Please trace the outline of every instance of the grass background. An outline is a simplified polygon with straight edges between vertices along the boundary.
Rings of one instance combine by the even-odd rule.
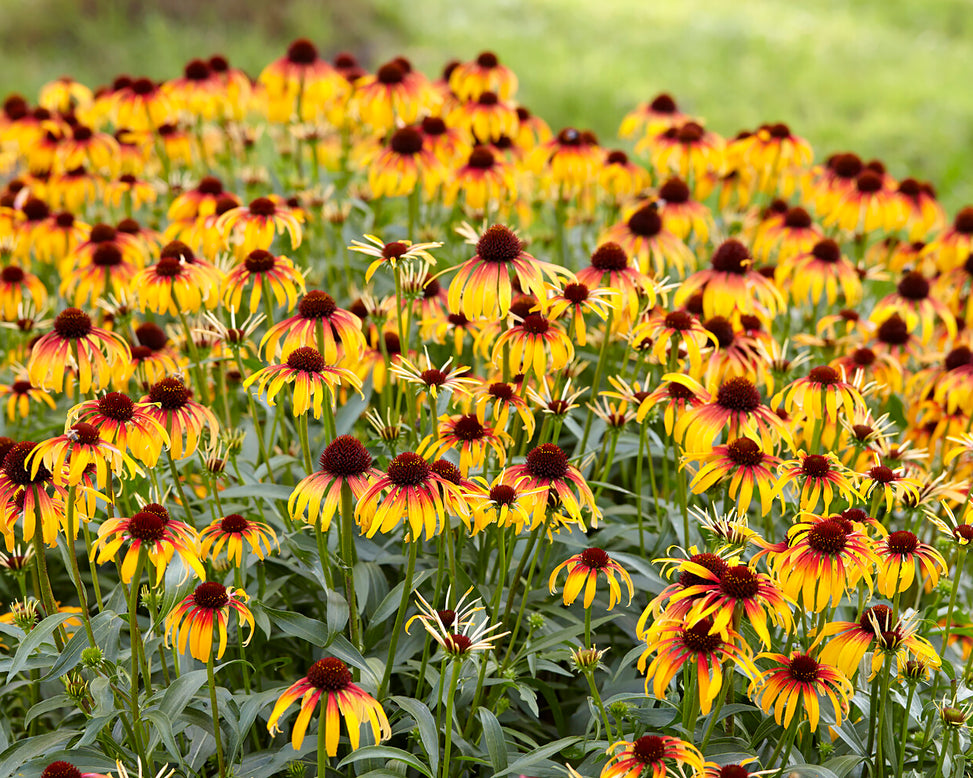
[[[568,124],[593,128],[609,146],[624,112],[663,89],[675,94],[684,110],[703,116],[710,127],[726,136],[764,121],[785,121],[812,142],[820,159],[832,151],[853,150],[867,158],[880,157],[894,175],[931,179],[951,210],[973,200],[973,179],[966,175],[973,159],[973,93],[967,81],[973,69],[973,8],[969,0],[747,0],[737,3],[712,0],[437,0],[208,0],[0,0],[3,92],[20,91],[33,97],[41,83],[66,73],[95,86],[122,72],[161,78],[176,75],[188,58],[220,52],[253,74],[300,34],[314,39],[326,54],[351,49],[370,67],[401,53],[432,75],[450,58],[470,58],[483,49],[492,49],[521,76],[520,100],[557,128]]]

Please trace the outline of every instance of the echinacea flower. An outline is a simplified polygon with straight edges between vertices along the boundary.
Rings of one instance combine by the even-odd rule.
[[[314,347],[302,346],[291,351],[284,364],[265,367],[249,376],[243,383],[245,389],[256,383],[258,396],[265,393],[267,405],[276,406],[276,397],[286,384],[293,384],[293,413],[295,417],[303,415],[312,409],[315,420],[320,418],[324,404],[334,407],[338,388],[342,383],[350,385],[361,394],[361,383],[358,377],[348,369],[329,365]]]
[[[788,727],[797,711],[806,712],[812,732],[816,732],[820,716],[820,696],[826,696],[831,701],[837,727],[848,710],[854,687],[843,672],[832,666],[818,661],[810,655],[794,651],[790,657],[777,653],[762,653],[757,657],[771,660],[775,665],[764,672],[750,684],[749,695],[768,714],[773,707],[775,722]]]
[[[878,558],[876,577],[876,587],[881,594],[890,598],[897,594],[904,592],[912,586],[918,570],[920,583],[934,588],[938,583],[940,576],[948,573],[948,568],[941,554],[930,545],[921,541],[913,532],[904,530],[893,532],[875,543],[874,550]]]
[[[278,198],[258,197],[251,201],[248,205],[230,209],[224,213],[217,219],[215,227],[224,237],[225,242],[232,247],[237,254],[245,256],[255,249],[269,250],[277,233],[282,234],[286,231],[290,239],[291,248],[296,249],[302,243],[302,233],[300,220],[295,212]]]
[[[700,467],[688,486],[696,495],[706,492],[719,483],[728,481],[728,496],[736,501],[737,509],[743,514],[748,510],[755,492],[760,495],[761,515],[766,515],[771,509],[774,497],[774,488],[777,479],[772,469],[781,462],[778,457],[764,452],[758,442],[748,437],[744,436],[713,447],[711,451],[691,452],[684,455],[684,461],[699,461]]]
[[[870,591],[873,585],[871,570],[879,562],[868,538],[849,520],[840,516],[817,518],[806,518],[789,529],[786,549],[770,555],[770,566],[786,596],[799,601],[811,612],[818,613],[831,602],[835,607],[841,602],[846,592],[864,581]]]
[[[501,99],[507,100],[513,97],[518,87],[518,80],[515,73],[500,62],[496,54],[491,51],[483,51],[472,61],[458,63],[449,74],[448,83],[450,90],[461,100],[475,100],[485,91],[496,93]]]
[[[515,534],[520,534],[526,526],[531,525],[531,513],[534,507],[533,498],[538,490],[531,490],[523,487],[526,475],[513,484],[505,480],[505,471],[501,470],[500,474],[490,483],[478,476],[472,480],[483,489],[463,495],[469,502],[472,524],[471,533],[475,535],[489,525],[494,524],[501,529],[513,526]]]
[[[525,251],[522,241],[506,226],[494,223],[476,240],[476,255],[458,267],[448,291],[448,306],[450,311],[462,312],[468,319],[502,319],[509,313],[514,294],[510,276],[511,270],[515,274],[524,293],[531,294],[540,299],[545,296],[544,277],[556,282],[559,277],[572,277],[570,272],[554,264],[536,259]]]
[[[79,383],[78,388],[81,394],[107,387],[112,379],[114,365],[120,362],[127,362],[131,357],[128,344],[120,335],[94,326],[88,314],[77,308],[67,308],[55,318],[52,332],[41,337],[33,346],[27,368],[30,381],[39,388],[59,392],[64,391],[66,370],[70,366],[76,369]]]
[[[325,746],[327,754],[332,757],[337,754],[340,732],[339,718],[343,718],[352,750],[359,748],[361,725],[368,721],[376,744],[391,737],[391,729],[381,704],[352,681],[352,674],[344,662],[334,657],[326,657],[315,662],[308,670],[306,675],[286,689],[277,701],[268,720],[268,730],[272,735],[279,731],[278,723],[282,713],[295,702],[301,700],[300,711],[294,725],[291,742],[295,750],[300,749],[311,717],[320,700],[324,707],[318,727],[325,727]]]
[[[586,609],[590,607],[594,599],[599,574],[603,574],[609,589],[609,612],[621,599],[621,588],[616,578],[616,573],[627,586],[629,593],[629,604],[634,596],[634,587],[629,573],[601,548],[590,547],[566,560],[555,567],[550,576],[549,585],[550,593],[554,593],[558,575],[562,569],[566,569],[568,574],[563,589],[563,601],[566,606],[572,604],[584,588],[584,597],[583,604]]]
[[[842,253],[839,244],[830,238],[824,238],[813,244],[807,251],[789,255],[779,259],[775,272],[776,283],[784,290],[788,291],[792,300],[797,304],[810,302],[816,305],[824,298],[829,305],[834,305],[838,299],[840,291],[848,305],[856,305],[862,297],[862,284],[855,267]]]
[[[587,345],[587,332],[584,313],[591,312],[603,321],[607,321],[610,312],[614,312],[615,306],[613,300],[617,293],[609,289],[589,288],[586,284],[575,281],[565,284],[561,290],[551,289],[556,293],[544,303],[546,313],[550,319],[557,320],[571,310],[574,336],[578,344],[583,347]],[[610,337],[610,333],[605,332],[603,337]]]
[[[460,455],[460,471],[467,475],[472,467],[482,467],[488,451],[492,451],[496,455],[498,466],[503,467],[506,462],[506,447],[512,443],[512,439],[507,433],[480,422],[476,414],[471,413],[456,416],[444,415],[439,420],[436,453],[441,456],[445,451],[459,449]]]
[[[411,542],[417,542],[424,528],[428,539],[438,534],[445,524],[446,512],[444,494],[459,494],[456,485],[434,472],[425,458],[419,452],[405,452],[396,456],[389,464],[385,474],[379,474],[359,498],[354,516],[369,539],[380,531],[387,533],[392,531],[404,520],[409,524]]]
[[[254,314],[260,305],[262,297],[271,295],[277,306],[291,309],[296,305],[299,291],[303,294],[305,290],[304,276],[287,256],[276,256],[263,249],[255,249],[244,257],[242,261],[229,272],[223,280],[221,290],[221,298],[229,311],[235,312],[241,309],[243,292],[249,285],[250,291],[248,304],[250,314]]]
[[[820,502],[823,502],[823,511],[827,513],[836,496],[852,504],[857,501],[860,495],[854,478],[855,474],[844,466],[833,452],[829,451],[823,454],[809,454],[799,450],[795,459],[784,461],[778,467],[778,479],[774,491],[774,496],[780,496],[782,505],[784,504],[783,490],[792,482],[800,491],[797,507],[801,511],[813,512]]]
[[[613,743],[608,749],[608,753],[612,755],[600,773],[600,778],[641,778],[651,769],[651,778],[666,778],[670,773],[671,762],[675,762],[677,775],[684,774],[682,767],[691,768],[695,773],[702,772],[704,762],[702,754],[695,746],[678,738],[664,735],[646,734],[632,742],[623,740]]]
[[[530,313],[520,323],[504,331],[495,341],[492,356],[493,364],[499,367],[506,363],[513,374],[531,372],[538,378],[551,372],[559,370],[573,360],[575,351],[572,341],[558,326],[539,313]]]
[[[339,506],[342,489],[347,488],[356,499],[360,499],[368,489],[370,479],[381,477],[381,472],[372,467],[372,457],[359,441],[348,435],[340,435],[327,445],[319,460],[320,468],[303,479],[296,485],[288,500],[288,510],[293,520],[307,513],[307,522],[326,533]]]
[[[173,376],[164,378],[150,387],[147,395],[140,400],[146,415],[160,425],[168,434],[170,441],[170,454],[175,461],[192,455],[197,449],[204,428],[208,427],[211,437],[215,437],[219,427],[219,423],[213,411],[207,406],[199,403],[192,399],[192,390],[187,387],[181,378]]]
[[[890,512],[896,499],[905,502],[918,500],[921,486],[919,480],[906,476],[903,468],[894,469],[882,464],[876,452],[876,463],[863,473],[861,493],[862,498],[868,500],[870,496],[874,499],[884,497],[886,510]]]
[[[926,666],[940,667],[940,658],[929,641],[917,634],[915,620],[905,621],[896,617],[888,605],[878,605],[867,608],[858,620],[850,622],[837,621],[828,623],[815,636],[814,646],[826,641],[820,652],[821,661],[835,666],[851,679],[856,675],[860,663],[869,649],[873,650],[871,669],[872,678],[882,666],[885,654],[889,653],[897,657],[899,668],[903,667],[908,656],[914,656]]]
[[[607,229],[601,237],[602,244],[614,243],[627,255],[637,258],[641,274],[647,277],[668,275],[673,271],[681,277],[685,275],[696,266],[696,258],[688,246],[667,228],[656,201],[640,203],[625,213],[625,219]]]
[[[315,347],[329,366],[339,363],[339,342],[343,356],[353,361],[359,359],[366,346],[361,321],[356,315],[338,307],[333,298],[323,291],[311,290],[298,302],[296,315],[277,322],[267,330],[260,344],[268,361],[276,356],[279,350],[288,354],[297,348],[304,346]]]
[[[28,460],[37,445],[31,441],[24,441],[11,446],[5,455],[0,472],[0,530],[3,534],[7,550],[11,551],[15,544],[14,527],[18,519],[22,519],[22,539],[26,542],[33,540],[35,533],[40,532],[44,543],[49,546],[54,546],[64,522],[64,510],[67,497],[65,488],[53,482],[52,473],[41,465],[38,469],[28,468]],[[77,530],[75,526],[69,529],[72,533]]]
[[[496,633],[502,625],[498,623],[491,625],[488,618],[477,619],[476,614],[484,610],[478,598],[464,605],[465,598],[471,593],[471,588],[461,598],[454,609],[443,611],[435,611],[419,594],[421,614],[410,619],[410,623],[418,618],[425,630],[447,654],[453,657],[460,658],[477,651],[484,651],[494,649],[494,642],[510,632]]]
[[[84,401],[68,411],[68,422],[88,423],[96,428],[100,437],[107,442],[115,445],[122,451],[130,451],[134,457],[150,468],[156,465],[163,448],[170,445],[169,434],[160,422],[147,413],[148,404],[134,402],[127,395],[117,392],[110,392],[97,399]]]
[[[577,523],[582,521],[581,511],[586,507],[590,510],[593,525],[597,525],[601,513],[594,501],[593,493],[578,469],[568,461],[567,456],[560,447],[552,443],[546,443],[533,448],[527,455],[524,463],[509,468],[506,472],[506,483],[516,483],[526,476],[523,486],[528,490],[538,490],[534,498],[532,529],[540,525],[543,521],[549,505],[549,499],[553,497]]]
[[[131,581],[142,553],[146,552],[148,561],[155,569],[155,586],[161,582],[167,566],[175,554],[201,578],[205,578],[205,571],[198,557],[198,538],[195,530],[187,524],[170,517],[165,508],[156,504],[147,504],[142,510],[127,518],[109,518],[99,527],[98,536],[91,550],[91,557],[100,565],[111,559],[127,544],[127,550],[119,568],[119,576],[126,585]]]
[[[6,415],[8,422],[12,423],[18,418],[25,419],[31,414],[31,404],[46,405],[52,410],[56,409],[55,401],[48,392],[34,386],[25,374],[9,384],[0,384],[0,398],[6,397]]]
[[[52,473],[54,484],[75,486],[80,482],[87,468],[92,465],[95,475],[95,482],[99,489],[106,489],[110,473],[122,477],[127,470],[129,479],[144,473],[129,455],[101,438],[97,428],[88,422],[78,422],[69,426],[64,434],[38,444],[31,453],[26,463],[30,466],[33,478],[42,467]]]
[[[745,313],[752,313],[762,309],[773,315],[785,308],[784,298],[773,282],[752,268],[753,261],[749,251],[742,243],[733,238],[722,243],[713,254],[710,268],[691,275],[681,284],[675,295],[674,302],[679,307],[698,291],[702,293],[703,312],[708,317],[719,315],[730,316],[735,310]]]
[[[865,405],[859,386],[847,381],[843,369],[838,370],[828,366],[819,366],[811,369],[806,377],[795,380],[782,389],[772,400],[772,405],[776,407],[783,401],[783,407],[788,413],[792,413],[796,407],[805,413],[810,423],[834,424],[837,420],[839,411],[848,417],[852,416]]]
[[[655,289],[651,279],[636,268],[629,265],[629,254],[617,243],[609,241],[598,246],[590,257],[590,264],[577,272],[577,282],[585,285],[590,288],[604,288],[617,291],[619,298],[617,307],[621,325],[635,320],[642,304],[655,305]]]
[[[272,551],[272,545],[280,548],[275,531],[267,524],[247,518],[239,514],[233,513],[213,522],[200,533],[201,557],[215,561],[225,547],[227,559],[237,567],[241,566],[243,554],[247,547],[262,560]]]
[[[165,630],[167,645],[170,639],[180,653],[184,653],[188,642],[190,654],[199,661],[206,662],[212,658],[212,648],[215,630],[219,638],[215,659],[221,659],[227,646],[227,627],[229,610],[235,610],[241,622],[240,629],[245,622],[249,627],[249,633],[242,645],[247,645],[253,636],[254,626],[253,616],[245,604],[248,598],[243,589],[227,587],[217,582],[205,582],[198,585],[193,592],[176,605],[165,619]]]
[[[637,343],[647,338],[652,344],[651,354],[661,363],[665,365],[670,348],[677,351],[684,347],[689,360],[689,370],[694,375],[699,375],[702,368],[702,349],[710,345],[717,345],[719,340],[712,330],[707,328],[695,317],[683,310],[661,312],[638,324],[631,330],[631,340]]]
[[[349,250],[376,258],[370,264],[365,273],[365,283],[369,282],[378,268],[386,266],[395,270],[399,263],[407,265],[411,262],[421,262],[428,266],[434,266],[437,262],[429,250],[441,247],[442,243],[436,242],[419,243],[415,244],[408,240],[402,240],[385,243],[373,235],[365,234],[364,238],[369,242],[352,241]]]
[[[729,673],[739,667],[751,680],[759,673],[754,665],[751,650],[735,630],[729,629],[723,634],[713,629],[713,621],[707,618],[688,626],[680,620],[667,619],[653,625],[647,636],[648,643],[638,662],[638,669],[646,675],[645,686],[647,695],[651,681],[654,697],[665,700],[666,690],[674,676],[686,665],[696,669],[701,713],[708,715],[724,683],[723,664],[726,663]],[[651,654],[657,655],[649,662]]]
[[[417,385],[434,399],[438,399],[439,393],[444,391],[459,395],[469,395],[471,387],[479,382],[470,376],[470,369],[464,366],[450,367],[452,356],[439,368],[434,367],[427,350],[424,354],[426,366],[424,370],[419,363],[414,363],[400,355],[396,362],[390,366],[390,370],[396,377]],[[417,398],[421,403],[424,396]]]
[[[172,241],[161,250],[159,260],[137,273],[131,282],[140,310],[153,312],[159,314],[168,313],[174,315],[196,312],[204,307],[214,309],[220,302],[219,294],[222,275],[218,268],[202,259],[198,258],[188,245],[180,241]]]
[[[491,408],[491,418],[495,429],[505,430],[509,420],[511,407],[519,417],[528,440],[533,437],[536,422],[533,413],[524,398],[517,394],[515,386],[500,380],[493,383],[486,384],[475,393],[474,402],[477,415],[481,422],[485,424],[487,407]]]

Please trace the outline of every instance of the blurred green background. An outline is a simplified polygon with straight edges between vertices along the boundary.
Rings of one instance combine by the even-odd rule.
[[[932,180],[950,210],[973,200],[973,181],[967,174],[973,154],[973,93],[967,80],[973,71],[973,17],[970,0],[745,0],[736,4],[718,0],[410,0],[153,0],[0,0],[3,92],[21,91],[33,97],[43,82],[66,73],[95,86],[122,72],[159,78],[177,75],[188,58],[220,52],[254,75],[295,37],[308,36],[329,55],[343,48],[355,52],[368,67],[402,53],[432,75],[450,58],[471,58],[484,48],[493,50],[521,76],[520,100],[557,128],[568,124],[595,129],[604,144],[611,144],[622,115],[636,103],[666,89],[675,95],[684,110],[703,116],[711,128],[726,135],[765,121],[785,121],[813,143],[819,159],[836,150],[854,150],[866,158],[881,157],[895,176],[911,175]]]

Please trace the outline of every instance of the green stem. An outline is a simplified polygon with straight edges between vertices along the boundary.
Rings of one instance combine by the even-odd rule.
[[[887,703],[889,684],[889,666],[892,660],[887,657],[880,671],[880,694],[881,698],[878,705],[877,727],[874,776],[885,776],[885,749],[891,745],[885,742],[884,732],[885,714]]]
[[[446,712],[444,724],[445,730],[445,736],[441,774],[442,778],[448,778],[450,769],[450,758],[452,742],[453,726],[452,716],[454,699],[462,663],[462,659],[455,656],[452,660],[452,668],[448,692],[446,700]]]
[[[902,777],[904,765],[910,717],[911,706],[914,696],[917,684],[910,681],[908,694],[899,737],[899,753],[897,763],[896,776]]]
[[[409,544],[409,550],[406,574],[399,606],[390,640],[388,656],[385,669],[378,693],[379,701],[384,698],[388,688],[394,663],[396,649],[412,591],[418,548],[420,543],[419,538],[413,538]]]
[[[166,454],[172,479],[187,518],[187,521],[190,527],[195,527],[194,522],[189,503],[176,467],[175,462],[169,449],[167,447]]]
[[[91,626],[89,610],[85,588],[82,581],[76,551],[76,540],[73,529],[75,516],[75,486],[69,486],[67,500],[67,530],[65,534],[65,540],[71,566],[72,575],[79,599],[82,619],[90,646],[94,648],[96,644]]]
[[[222,744],[215,679],[213,651],[211,650],[207,660],[207,678],[210,696],[212,719],[219,774],[220,778],[225,778],[226,772]],[[216,633],[217,628],[214,623],[214,646],[218,644],[219,637]]]
[[[591,403],[595,402],[599,390],[603,370],[611,340],[611,331],[614,314],[614,308],[610,308],[605,324],[603,339],[596,368],[591,385]],[[589,408],[579,450],[583,457],[589,437],[594,414],[590,406]]]
[[[780,765],[782,770],[786,766],[786,762],[789,757],[800,719],[798,715],[794,715],[787,727],[784,736],[779,740],[777,745],[767,762],[764,763],[772,766],[786,748],[786,755],[783,755]]]
[[[319,725],[317,733],[317,774],[318,778],[325,778],[328,764],[328,759],[326,741],[326,734],[327,730],[323,713],[323,710],[319,716]]]
[[[605,731],[606,740],[610,743],[614,741],[611,727],[607,712],[596,684],[593,677],[593,671],[589,670],[584,673],[588,682],[590,692],[601,715]]]
[[[341,519],[341,551],[345,580],[345,587],[349,610],[349,625],[351,642],[357,649],[362,650],[360,630],[354,578],[355,555],[353,494],[348,484],[344,483],[341,488],[340,501]]]
[[[294,410],[300,443],[303,454],[305,473],[310,475],[313,471],[313,462],[310,449],[309,438],[308,421],[306,413],[298,415],[296,407]]]

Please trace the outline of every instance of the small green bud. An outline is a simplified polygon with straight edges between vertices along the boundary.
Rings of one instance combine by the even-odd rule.
[[[101,666],[104,658],[103,653],[99,647],[88,647],[82,650],[81,657],[81,661],[83,666],[90,669],[95,669]]]

